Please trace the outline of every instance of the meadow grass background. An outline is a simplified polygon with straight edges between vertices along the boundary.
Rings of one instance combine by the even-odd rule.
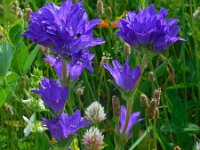
[[[157,145],[159,150],[163,149],[168,150],[172,149],[177,145],[184,150],[193,150],[196,142],[200,142],[200,44],[200,20],[194,19],[193,14],[200,4],[200,0],[107,0],[102,0],[105,8],[111,7],[113,13],[109,14],[106,12],[100,16],[97,12],[96,0],[83,0],[84,4],[90,19],[95,18],[107,19],[110,24],[123,16],[128,11],[132,10],[137,11],[139,6],[143,8],[153,3],[157,10],[163,7],[169,10],[168,18],[179,18],[180,31],[179,36],[185,38],[186,42],[178,42],[170,47],[167,51],[153,58],[152,63],[156,79],[156,83],[153,87],[162,89],[160,112],[160,117],[157,121],[156,129],[157,135],[156,134]],[[27,39],[20,36],[27,27],[28,23],[26,19],[19,19],[16,13],[12,12],[13,0],[0,0],[0,32],[3,38],[7,40],[13,47],[14,50],[19,52],[12,55],[12,61],[6,76],[0,78],[0,149],[14,150],[21,149],[19,150],[33,149],[38,150],[49,149],[54,141],[48,139],[48,133],[32,133],[27,137],[24,136],[23,130],[26,125],[22,117],[23,115],[29,117],[35,112],[37,116],[38,121],[43,116],[48,115],[48,112],[36,112],[35,109],[29,107],[21,102],[22,99],[27,99],[30,87],[35,89],[43,76],[57,78],[53,69],[43,61],[44,55],[48,50],[43,47],[34,44]],[[94,35],[102,38],[107,42],[103,45],[90,49],[95,55],[93,66],[96,70],[92,73],[85,70],[81,77],[78,81],[71,83],[71,90],[69,93],[69,102],[73,106],[74,110],[80,107],[78,99],[80,98],[85,108],[96,99],[104,106],[108,119],[102,123],[98,125],[105,135],[104,141],[106,150],[110,150],[114,149],[114,141],[113,137],[115,120],[112,116],[112,96],[116,94],[120,99],[122,105],[126,102],[120,97],[120,93],[110,81],[112,78],[109,73],[102,68],[100,64],[103,54],[110,54],[110,57],[124,63],[126,57],[123,47],[124,43],[116,34],[117,29],[113,29],[109,24],[109,28],[95,28]],[[136,149],[140,150],[153,149],[153,130],[151,125],[146,126],[144,121],[133,127],[133,136],[129,141],[126,149]],[[133,111],[141,111],[144,119],[145,113],[144,109],[140,104],[140,94],[145,93],[148,97],[152,96],[153,90],[152,85],[148,78],[149,71],[153,71],[151,67],[146,67],[142,80],[133,105]],[[59,0],[18,0],[21,9],[23,10],[28,7],[35,11],[46,3],[53,2],[58,5],[63,1]],[[130,63],[132,67],[140,64],[141,60],[140,49],[131,48]],[[84,87],[84,95],[78,98],[75,93],[76,87]],[[13,115],[5,105],[5,103],[12,105]],[[75,145],[79,144],[79,148],[84,147],[79,139]],[[29,65],[24,66],[26,60],[31,58],[33,60],[28,63]],[[79,137],[84,133],[81,129]],[[25,49],[28,54],[23,51]],[[81,107],[82,113],[84,112]]]

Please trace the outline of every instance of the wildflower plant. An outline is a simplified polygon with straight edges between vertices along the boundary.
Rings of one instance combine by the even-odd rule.
[[[94,72],[93,64],[94,54],[90,52],[90,48],[106,43],[103,39],[93,37],[93,30],[98,24],[99,30],[106,28],[110,25],[106,19],[103,22],[99,19],[89,20],[86,12],[83,7],[83,2],[73,3],[72,0],[65,0],[59,7],[54,4],[47,4],[36,12],[29,13],[30,17],[28,28],[22,35],[28,38],[35,43],[51,49],[50,53],[45,53],[44,61],[49,64],[53,68],[56,75],[52,78],[43,77],[38,87],[33,89],[32,92],[38,95],[42,99],[43,107],[50,115],[41,118],[44,127],[34,125],[34,115],[29,119],[24,116],[23,117],[27,125],[23,132],[27,135],[35,130],[41,131],[48,129],[52,137],[58,141],[58,146],[67,149],[74,139],[84,144],[86,150],[99,150],[104,148],[103,136],[104,130],[98,129],[99,125],[111,118],[107,113],[110,107],[104,109],[99,100],[101,93],[100,88],[103,83],[105,70],[109,72],[114,79],[114,84],[120,92],[122,99],[120,99],[116,96],[113,96],[113,118],[114,134],[115,150],[125,149],[125,145],[132,136],[132,128],[138,123],[144,120],[140,111],[132,112],[133,106],[139,86],[142,80],[143,73],[146,67],[151,68],[152,84],[157,81],[155,80],[153,66],[148,66],[153,56],[157,55],[165,51],[171,45],[179,41],[184,41],[184,39],[178,36],[179,29],[178,20],[174,18],[166,19],[168,11],[163,8],[157,13],[153,5],[148,6],[144,10],[140,8],[138,13],[134,12],[128,12],[124,20],[122,15],[116,24],[118,30],[117,35],[126,42],[124,45],[124,51],[126,59],[123,66],[117,59],[112,61],[112,67],[109,62],[113,53],[102,52],[103,55],[100,64],[100,69],[103,70],[100,79],[97,92],[98,96],[98,101],[93,102],[85,109],[82,103],[82,97],[89,86],[90,93],[95,99],[96,95],[93,92],[95,86],[90,86],[88,79],[85,76],[88,85],[84,88],[80,88],[74,89],[75,85],[79,80],[85,69]],[[149,104],[146,94],[141,96],[141,102],[146,109],[147,114],[152,114],[149,118],[146,115],[146,124],[151,124],[152,119],[154,119],[154,139],[156,136],[156,120],[159,116],[160,92],[155,91]],[[141,63],[134,67],[131,67],[132,62],[131,47],[142,51],[143,58],[139,59]],[[79,109],[75,108],[75,103],[70,100],[75,90],[80,105]],[[103,1],[97,1],[99,15],[104,14]],[[94,125],[83,134],[81,129],[90,126],[90,123]],[[32,99],[23,100],[24,103],[29,103]],[[126,106],[119,104],[126,102]],[[81,114],[84,110],[85,118]],[[107,85],[105,90],[109,91]],[[110,105],[108,100],[107,106]],[[155,150],[157,148],[155,142]],[[84,139],[79,139],[81,137]]]
[[[68,99],[69,84],[69,80],[77,80],[80,76],[85,68],[90,69],[88,70],[93,71],[92,62],[94,55],[89,53],[89,48],[104,43],[104,40],[97,38],[93,38],[93,29],[100,21],[99,19],[95,19],[90,21],[89,22],[87,14],[83,7],[83,3],[81,2],[73,4],[71,0],[67,0],[62,3],[60,7],[53,4],[47,4],[36,12],[32,12],[29,23],[28,30],[24,32],[23,36],[27,37],[36,43],[52,49],[52,53],[58,57],[56,57],[51,54],[46,56],[45,61],[49,63],[54,68],[56,73],[57,73],[58,79],[57,81],[51,78],[49,79],[45,77],[42,80],[39,86],[39,90],[33,90],[34,93],[40,95],[46,107],[50,109],[52,115],[52,119],[43,118],[41,119],[54,138],[59,141],[65,141],[64,147],[68,147],[70,143],[71,137],[74,137],[79,129],[89,126],[90,122],[81,117],[81,113],[80,110],[76,110],[76,111],[70,115],[64,112],[67,99]]]

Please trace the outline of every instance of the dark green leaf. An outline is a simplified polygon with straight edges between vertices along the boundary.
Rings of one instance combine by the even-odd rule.
[[[40,48],[40,47],[38,44],[28,56],[26,59],[23,69],[23,73],[26,74],[30,68],[34,60],[35,59]]]
[[[10,28],[9,33],[9,40],[14,44],[18,43],[20,41],[21,35],[23,32],[22,24],[23,22],[22,21],[18,21]]]
[[[24,74],[23,73],[23,69],[24,65],[27,60],[28,54],[28,49],[24,43],[20,41],[17,45],[15,50],[12,62],[12,66],[11,64],[13,70],[20,75]]]

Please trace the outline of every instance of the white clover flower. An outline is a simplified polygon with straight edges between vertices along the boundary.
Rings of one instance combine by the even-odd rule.
[[[24,121],[28,124],[27,125],[24,130],[25,137],[26,136],[28,136],[32,131],[33,133],[34,123],[35,115],[33,114],[30,118],[29,120],[27,117],[23,116]]]
[[[95,127],[92,127],[88,130],[87,130],[83,136],[83,142],[86,148],[86,150],[99,150],[103,149],[103,141],[104,135],[102,135],[102,133],[99,129]]]
[[[86,119],[91,122],[94,123],[102,121],[106,119],[106,114],[104,112],[104,107],[102,107],[100,103],[96,101],[97,102],[94,102],[87,108],[85,113],[86,115]]]

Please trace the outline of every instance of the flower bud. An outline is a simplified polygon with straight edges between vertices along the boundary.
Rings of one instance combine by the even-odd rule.
[[[195,19],[199,20],[200,18],[200,7],[198,7],[193,14],[194,19]]]
[[[141,102],[141,104],[146,110],[149,106],[147,99],[147,96],[144,94],[142,94],[140,98]]]
[[[112,15],[112,9],[109,5],[106,9],[106,13],[109,15]]]
[[[6,103],[4,105],[5,110],[8,114],[12,116],[13,114],[14,116],[13,107],[12,106]]]
[[[82,96],[84,93],[84,87],[80,87],[76,89],[76,93],[78,97]]]
[[[104,136],[103,136],[101,131],[97,128],[96,127],[92,127],[88,130],[87,130],[83,136],[83,142],[86,148],[86,150],[99,150],[103,149],[103,140]]]
[[[20,10],[19,6],[19,2],[16,0],[13,2],[12,9],[12,10],[15,14],[16,13]]]
[[[98,0],[97,3],[97,11],[99,15],[102,15],[104,13],[104,9],[103,2],[100,0]]]
[[[124,51],[125,55],[128,55],[129,56],[131,52],[131,49],[129,44],[125,43],[124,46]]]
[[[92,123],[95,123],[100,122],[106,119],[106,115],[104,111],[104,107],[102,107],[102,106],[99,102],[95,101],[97,102],[93,102],[86,110],[86,113],[85,111],[86,116],[85,118]]]
[[[0,14],[4,13],[3,12],[3,7],[0,3]]]
[[[149,74],[149,81],[154,82],[155,80],[154,74],[153,71],[150,71]]]
[[[157,103],[155,99],[151,99],[153,100],[151,101],[149,107],[146,111],[147,118],[149,119],[153,119],[154,118],[154,114],[156,113],[154,113],[156,106]]]
[[[156,106],[157,104],[157,107],[160,103],[160,101],[161,89],[156,89],[153,94],[153,100],[154,98],[157,102]]]
[[[121,113],[121,109],[120,102],[118,97],[114,95],[112,98],[113,114],[114,116],[118,116],[119,117]]]
[[[25,19],[28,20],[29,20],[32,12],[32,9],[30,8],[26,8],[25,11]]]
[[[19,19],[23,19],[23,14],[22,10],[20,10],[17,12],[17,16]]]
[[[110,58],[111,59],[113,58],[111,58],[109,53],[103,53],[103,56],[101,58],[100,67],[104,68],[103,67],[103,65],[109,63]]]
[[[182,149],[178,146],[174,147],[174,150],[180,150]]]

